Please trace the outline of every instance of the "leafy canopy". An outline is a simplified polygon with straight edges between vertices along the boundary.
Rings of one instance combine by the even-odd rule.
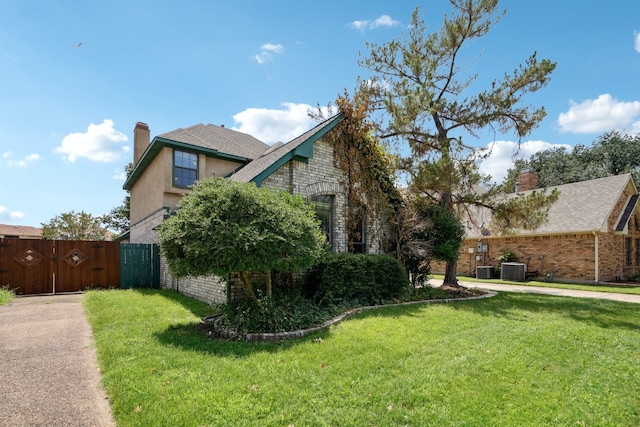
[[[47,239],[68,240],[104,240],[107,232],[102,226],[104,217],[94,217],[92,214],[82,211],[78,213],[72,211],[58,215],[53,218],[47,223],[41,223],[42,227],[42,237]]]
[[[326,239],[320,230],[313,208],[299,196],[267,188],[258,188],[252,183],[240,183],[227,179],[212,177],[197,182],[190,193],[184,196],[175,215],[165,220],[159,229],[159,241],[172,273],[178,277],[192,275],[213,275],[225,276],[233,272],[245,272],[255,270],[297,271],[315,264],[325,249]]]

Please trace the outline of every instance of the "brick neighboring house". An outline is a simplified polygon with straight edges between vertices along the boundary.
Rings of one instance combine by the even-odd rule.
[[[32,239],[42,239],[42,230],[43,229],[29,226],[9,225],[5,224],[0,224],[0,238],[9,238]]]
[[[150,143],[149,126],[139,122],[134,129],[134,163],[132,172],[123,187],[130,192],[130,221],[129,242],[134,243],[157,243],[156,229],[176,208],[181,197],[189,192],[189,188],[195,180],[213,176],[225,177],[241,182],[253,182],[258,186],[278,188],[300,195],[316,205],[316,213],[334,251],[346,252],[350,247],[362,252],[381,252],[381,240],[389,237],[382,232],[369,233],[374,227],[382,229],[380,225],[362,224],[356,240],[348,231],[346,220],[347,203],[342,184],[346,178],[343,172],[335,165],[332,146],[323,137],[343,119],[343,115],[336,115],[285,144],[280,143],[270,146],[246,134],[218,126],[202,124],[156,136]],[[171,276],[165,262],[161,259],[161,287],[176,289],[185,294],[209,303],[223,303],[240,295],[242,288],[236,280],[211,276],[178,278]],[[376,234],[377,239],[366,239],[371,234]]]
[[[485,226],[491,222],[491,213],[486,209],[471,208],[472,217],[462,220],[466,228],[466,235],[458,263],[458,274],[475,276],[477,266],[499,266],[498,257],[506,250],[512,251],[518,258],[518,262],[526,264],[527,271],[538,271],[543,275],[552,271],[555,279],[580,283],[589,283],[619,280],[640,270],[640,212],[638,208],[638,191],[630,173],[552,187],[560,190],[559,199],[550,207],[548,222],[532,231],[520,231],[510,235],[493,235]],[[524,171],[519,178],[517,193],[528,194],[537,188],[537,175],[531,171]]]

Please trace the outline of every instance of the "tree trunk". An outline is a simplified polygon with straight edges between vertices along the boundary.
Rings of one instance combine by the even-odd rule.
[[[267,270],[266,271],[266,295],[268,296],[272,296],[272,287],[271,274],[271,270],[269,269]]]
[[[248,273],[245,271],[241,271],[243,272],[239,272],[240,278],[243,283],[248,294],[253,300],[257,300],[257,297],[252,285],[249,279]]]
[[[457,280],[457,261],[447,261],[446,264],[444,281],[443,282],[443,286],[460,287],[460,286]]]

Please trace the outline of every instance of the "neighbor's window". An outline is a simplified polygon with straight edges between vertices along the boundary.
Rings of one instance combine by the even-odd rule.
[[[311,196],[310,200],[315,206],[315,212],[316,216],[321,222],[320,226],[321,230],[325,235],[331,247],[333,247],[333,209],[334,197],[330,195]]]
[[[174,180],[173,185],[177,187],[188,187],[194,184],[197,179],[198,171],[198,159],[196,154],[177,150],[174,150],[174,169],[173,178]]]
[[[632,244],[631,246],[632,239],[630,238],[625,238],[625,251],[626,265],[631,267],[632,263]]]
[[[636,238],[635,241],[635,255],[636,261],[635,259],[636,266],[640,266],[640,238]]]

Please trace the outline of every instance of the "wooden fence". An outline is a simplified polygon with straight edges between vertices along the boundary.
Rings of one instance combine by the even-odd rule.
[[[137,287],[157,287],[159,280],[159,257],[156,245],[137,245],[132,249],[127,248],[130,244],[108,241],[78,241],[1,238],[0,243],[0,286],[6,286],[15,291],[17,295],[75,292],[93,287],[104,288]],[[122,258],[123,251],[126,255]]]

